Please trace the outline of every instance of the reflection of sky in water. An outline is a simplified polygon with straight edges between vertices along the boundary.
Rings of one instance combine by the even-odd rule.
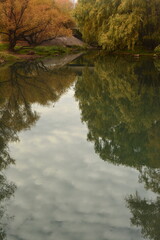
[[[125,197],[138,191],[141,196],[152,196],[151,192],[143,190],[143,185],[138,183],[138,171],[122,166],[114,166],[103,161],[95,154],[93,145],[86,140],[87,136],[87,131],[86,126],[81,123],[78,106],[73,97],[74,93],[72,89],[60,99],[57,105],[48,107],[35,106],[35,109],[41,114],[41,118],[31,130],[20,134],[20,142],[10,144],[11,153],[16,160],[16,165],[10,168],[7,173],[8,179],[13,181],[18,187],[15,196],[10,205],[8,213],[15,216],[12,222],[8,234],[8,240],[16,240],[20,239],[27,240],[101,240],[129,240],[134,239],[138,240],[142,239],[140,232],[137,228],[130,225],[130,214],[128,209],[126,208]]]

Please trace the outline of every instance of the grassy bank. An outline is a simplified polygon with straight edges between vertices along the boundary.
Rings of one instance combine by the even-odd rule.
[[[8,49],[8,44],[6,43],[2,43],[1,41],[0,46],[0,64],[7,62],[11,62],[24,60],[30,60],[32,59],[46,57],[51,56],[56,56],[65,54],[69,53],[78,52],[84,50],[84,48],[75,46],[70,47],[52,46],[38,46],[34,47],[24,46],[16,46],[14,52],[9,52]]]
[[[70,49],[66,47],[50,46],[44,46],[28,47],[24,47],[18,46],[14,48],[16,49],[15,50],[17,54],[21,55],[28,54],[26,55],[30,55],[34,56],[32,55],[45,56],[53,56],[61,54],[67,53],[71,51]]]
[[[15,52],[12,52],[14,53],[8,51],[8,45],[9,44],[0,42],[0,64],[8,63],[12,63],[18,61],[26,60],[30,60],[45,57],[52,57],[71,53],[80,52],[86,50],[86,48],[89,50],[88,47],[83,47],[75,46],[70,47],[54,46],[35,46],[37,47],[23,46],[19,45],[15,47]],[[132,51],[130,50],[118,50],[111,53],[107,53],[106,51],[102,50],[98,50],[100,54],[107,54],[125,55],[129,55],[138,58],[141,56],[157,57],[158,58],[160,57],[160,53],[155,52],[150,50],[139,47]],[[91,47],[90,50],[94,50]]]
[[[8,44],[6,43],[0,43],[0,64],[7,62],[12,62],[18,60],[19,60],[19,58],[13,54],[9,52],[8,51]]]

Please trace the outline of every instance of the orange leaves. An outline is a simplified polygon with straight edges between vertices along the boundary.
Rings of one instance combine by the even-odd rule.
[[[69,1],[57,0],[55,4],[53,0],[7,0],[4,2],[0,3],[0,15],[2,20],[0,23],[0,32],[8,36],[9,41],[14,41],[14,45],[17,40],[26,40],[30,44],[39,44],[49,39],[52,39],[58,36],[65,36],[71,34],[70,28],[73,24],[72,20],[68,13],[64,11],[64,5],[62,8],[62,2],[65,1],[67,7],[71,6]]]
[[[73,8],[73,2],[70,0],[55,0],[55,2],[57,5],[58,7],[59,5],[59,8],[67,11],[71,11]]]
[[[29,19],[32,18],[33,26],[33,28],[37,26],[39,27],[37,29],[36,27],[32,33],[31,32],[32,36],[34,33],[34,37],[36,37],[35,41],[37,41],[34,43],[40,43],[47,40],[48,39],[54,38],[58,36],[65,36],[71,34],[71,29],[70,31],[69,26],[66,25],[66,23],[71,22],[70,18],[62,12],[61,13],[60,9],[56,7],[58,6],[54,6],[50,4],[38,4],[40,5],[36,5],[34,9],[30,9],[30,15]]]

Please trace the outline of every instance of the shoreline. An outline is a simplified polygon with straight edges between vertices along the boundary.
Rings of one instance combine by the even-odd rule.
[[[27,60],[30,61],[38,59],[46,58],[51,57],[62,56],[66,54],[70,54],[83,52],[85,51],[89,53],[90,52],[96,51],[103,55],[111,55],[128,56],[132,57],[136,59],[140,59],[142,57],[150,57],[154,59],[160,59],[160,53],[152,51],[137,50],[133,51],[123,50],[125,51],[118,50],[110,53],[98,48],[82,47],[78,46],[74,46],[66,47],[68,46],[63,47],[57,46],[45,46],[29,47],[17,46],[14,53],[7,50],[6,49],[6,44],[8,43],[2,43],[1,41],[0,46],[0,65],[8,64],[12,64],[16,62],[21,61]]]
[[[28,46],[23,43],[18,43],[15,48],[13,52],[8,50],[8,44],[9,43],[0,41],[0,65],[9,64],[19,61],[25,61],[23,60],[29,61],[37,59],[40,59],[48,57],[62,56],[66,54],[71,54],[75,53],[84,52],[87,48],[84,44],[82,45],[79,44],[77,39],[72,37],[72,39],[68,39],[68,45],[57,45],[51,44],[52,42],[47,43],[46,45],[32,46]]]

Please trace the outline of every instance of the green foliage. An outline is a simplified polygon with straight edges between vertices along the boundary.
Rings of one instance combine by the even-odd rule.
[[[129,208],[132,214],[131,223],[136,226],[139,227],[141,227],[141,231],[144,238],[152,240],[159,240],[160,232],[160,227],[159,229],[160,223],[160,200],[157,196],[157,199],[154,201],[149,200],[145,199],[141,199],[139,195],[136,193],[135,195],[131,195],[126,199],[127,203],[127,207]]]
[[[13,55],[6,52],[0,52],[0,59],[4,60],[5,61],[10,62],[20,59],[18,57]]]
[[[159,53],[160,51],[160,45],[158,45],[154,50],[154,51]]]
[[[8,43],[0,43],[0,51],[3,51],[8,50]]]
[[[88,1],[80,0],[77,5],[75,12],[75,18],[80,29],[82,33],[84,40],[91,44],[96,44],[101,46],[109,51],[120,49],[128,48],[133,50],[136,44],[145,45],[148,47],[153,48],[160,42],[160,17],[158,9],[160,9],[160,0],[153,0],[149,1],[145,0],[97,0]]]
[[[89,141],[93,142],[96,153],[104,160],[112,163],[118,165],[128,166],[136,168],[139,172],[139,182],[144,184],[146,190],[150,190],[156,194],[160,194],[160,113],[159,109],[160,103],[160,61],[145,58],[140,61],[133,60],[133,58],[125,58],[114,56],[100,57],[92,60],[87,55],[85,63],[87,66],[76,83],[75,88],[75,95],[76,99],[79,103],[79,107],[81,111],[81,120],[86,123],[88,129],[88,133],[87,137]],[[130,210],[132,215],[131,220],[132,224],[140,228],[143,237],[152,240],[159,240],[160,232],[160,201],[159,197],[153,200],[142,199],[138,194],[126,196],[126,205]]]
[[[17,58],[19,57],[12,55],[14,54],[11,54],[6,51],[8,48],[8,44],[6,43],[0,43],[0,64],[2,60],[2,63],[7,61],[7,62],[11,62],[19,59]]]
[[[73,49],[66,48],[68,47],[54,46],[43,46],[29,47],[25,47],[17,46],[16,45],[15,50],[18,54],[30,54],[30,53],[42,56],[56,55],[59,54],[67,53]]]
[[[88,140],[94,142],[95,147],[95,151],[99,154],[102,159],[110,161],[116,164],[124,164],[128,166],[133,166],[137,168],[145,165],[155,167],[159,167],[160,145],[159,147],[160,118],[159,109],[160,99],[159,94],[160,84],[159,80],[160,76],[158,65],[158,61],[154,63],[152,60],[147,60],[140,62],[134,62],[131,58],[127,62],[124,58],[108,57],[96,60],[95,67],[95,71],[87,69],[84,71],[82,76],[77,82],[75,87],[76,95],[82,114],[82,121],[86,122],[89,130],[88,135]]]

